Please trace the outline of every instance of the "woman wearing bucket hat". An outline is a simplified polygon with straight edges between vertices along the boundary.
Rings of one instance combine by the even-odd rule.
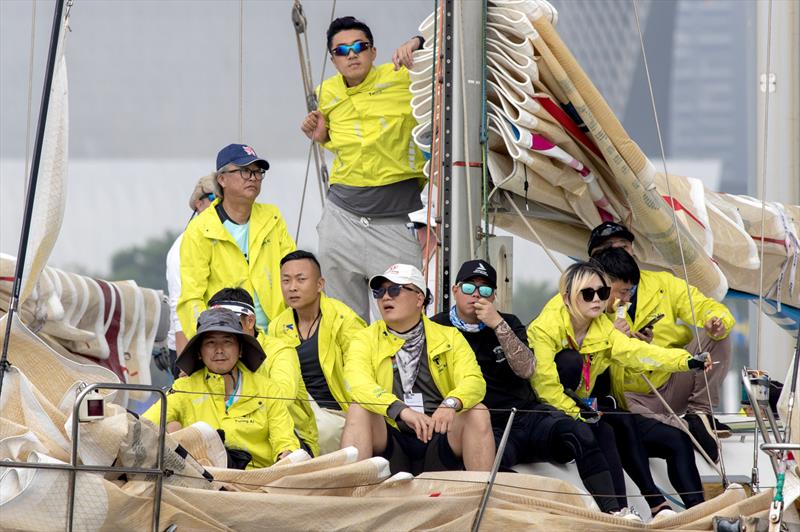
[[[280,391],[266,378],[256,372],[266,357],[258,342],[251,336],[244,334],[237,314],[224,308],[215,308],[203,312],[198,318],[197,333],[188,343],[178,359],[177,366],[188,375],[175,381],[168,399],[166,420],[169,432],[202,420],[222,432],[229,455],[229,467],[248,468],[268,467],[287,454],[300,447],[294,433],[294,427],[286,401],[280,400]],[[143,416],[157,424],[160,420],[160,409],[156,403]]]

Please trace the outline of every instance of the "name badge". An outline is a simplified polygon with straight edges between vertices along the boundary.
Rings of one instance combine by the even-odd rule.
[[[404,402],[408,407],[417,412],[424,414],[424,408],[423,397],[422,393],[404,393]]]

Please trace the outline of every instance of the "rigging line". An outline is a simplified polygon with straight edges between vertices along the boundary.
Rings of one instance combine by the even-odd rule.
[[[292,490],[307,490],[312,491],[346,489],[353,489],[383,485],[390,487],[392,483],[386,484],[391,477],[374,482],[351,484],[339,486],[285,486],[255,483],[238,480],[223,480],[215,478],[210,483],[226,484],[258,488],[262,489],[266,488]],[[615,497],[642,498],[651,496],[633,493],[613,494],[596,493],[597,494],[523,486],[494,482],[495,487],[507,488],[530,492],[585,497]],[[438,482],[458,484],[469,484],[477,486],[486,486],[486,481],[466,479],[435,477],[427,476],[423,478],[414,477],[400,482]],[[659,490],[663,496],[677,496],[701,494],[706,493],[702,490],[665,492],[667,491]],[[173,471],[169,476],[184,478],[203,482],[207,479]],[[341,467],[347,466],[358,462],[352,462],[330,467],[328,471]],[[292,477],[294,475],[288,475],[275,480],[277,481]],[[766,486],[765,489],[771,489],[775,486]],[[426,496],[420,492],[419,497]],[[90,472],[95,475],[101,472]]]
[[[756,364],[760,369],[762,358],[762,323],[764,315],[762,310],[764,293],[763,283],[764,279],[764,250],[765,244],[766,190],[767,150],[768,145],[769,107],[770,98],[769,81],[771,62],[772,7],[772,0],[768,0],[767,33],[765,77],[764,127],[763,134],[761,179],[760,183],[761,209],[761,237],[758,300],[758,316],[756,322]]]
[[[32,4],[31,21],[31,34],[29,54],[29,70],[27,96],[27,120],[26,124],[25,147],[24,178],[27,178],[29,171],[30,149],[32,117],[32,101],[33,79],[34,57],[36,29],[36,22],[37,2],[33,0]]]
[[[244,0],[240,0],[239,5],[239,57],[238,104],[238,136],[240,144],[244,142],[244,104],[243,100],[244,94],[244,69],[243,65],[244,49]]]
[[[299,210],[298,219],[295,237],[295,245],[299,247],[299,238],[303,215],[310,168],[311,158],[312,158],[313,144],[310,144],[308,150],[306,167],[300,206]]]
[[[301,73],[306,99],[306,105],[309,113],[315,105],[318,111],[318,102],[313,84],[313,76],[310,58],[310,49],[306,21],[300,0],[295,0],[295,10],[299,10],[298,19],[294,20]],[[328,172],[320,145],[311,139],[309,143],[307,163],[305,173],[303,190],[298,218],[298,224],[296,232],[296,243],[299,238],[307,190],[307,186],[310,169],[310,160],[313,155],[318,180],[321,206],[325,207],[325,190]],[[326,59],[329,52],[326,48],[323,56],[319,87],[321,88],[323,83],[327,64]],[[333,0],[330,17],[329,26],[333,19],[336,8],[336,0]],[[305,51],[301,42],[298,30],[298,24],[302,24],[303,41],[305,45]]]
[[[638,0],[631,0],[633,5],[637,30],[639,38],[652,109],[655,123],[661,158],[668,195],[672,199],[670,179],[667,169],[666,157],[654,93],[646,52],[638,8]],[[678,242],[687,295],[698,352],[702,349],[700,338],[700,331],[694,306],[683,247],[681,228],[678,223],[676,208],[671,206],[672,219]],[[706,371],[703,374],[710,413],[708,414],[711,420],[712,428],[716,435],[716,420],[713,414],[713,405],[708,384],[708,377]],[[724,480],[726,478],[724,460],[719,439],[715,437],[719,458],[720,469]]]
[[[475,248],[475,240],[474,236],[475,226],[473,216],[473,211],[472,190],[469,173],[471,168],[469,164],[473,160],[470,155],[468,134],[470,133],[467,102],[467,86],[464,68],[465,59],[464,44],[464,38],[463,9],[459,9],[459,15],[458,19],[459,29],[458,42],[459,40],[459,62],[458,64],[460,73],[462,108],[463,113],[464,129],[460,133],[462,136],[465,159],[468,163],[464,167],[464,173],[467,196],[467,215],[469,227],[469,232],[468,236],[470,253],[470,257],[476,257]],[[485,258],[488,259],[488,252]]]
[[[481,166],[482,200],[483,230],[485,234],[485,243],[484,252],[488,261],[489,257],[489,240],[491,233],[489,229],[489,185],[488,162],[488,137],[487,82],[487,44],[488,0],[483,0],[482,5],[481,30],[482,47],[481,56],[481,125],[480,136],[482,167]]]
[[[564,269],[549,249],[543,242],[539,234],[532,226],[513,200],[508,191],[502,189],[502,191],[506,198],[528,229],[536,239],[539,244],[556,267],[563,274]]]

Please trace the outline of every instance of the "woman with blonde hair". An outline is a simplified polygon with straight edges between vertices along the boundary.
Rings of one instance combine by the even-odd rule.
[[[694,356],[682,349],[660,347],[628,337],[616,329],[605,313],[611,290],[609,281],[600,267],[592,263],[578,262],[567,268],[560,278],[559,294],[549,301],[540,314],[528,327],[528,340],[536,358],[536,371],[531,379],[532,385],[541,400],[580,420],[590,423],[611,467],[616,493],[622,506],[626,506],[625,485],[620,465],[624,465],[626,470],[645,497],[653,515],[668,509],[668,504],[653,481],[643,444],[632,434],[628,434],[624,442],[616,442],[612,429],[597,410],[593,391],[598,377],[614,364],[639,373],[656,369],[673,372],[709,368],[712,362],[707,354]],[[611,396],[619,396],[623,391],[618,383],[611,383]],[[623,453],[617,452],[618,443],[623,447]]]

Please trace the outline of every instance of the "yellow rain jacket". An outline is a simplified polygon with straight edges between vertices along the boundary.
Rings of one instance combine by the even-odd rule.
[[[685,281],[667,272],[660,272],[641,270],[641,277],[637,289],[636,321],[632,321],[627,313],[626,319],[632,331],[636,331],[661,312],[665,317],[654,325],[654,332],[653,344],[664,347],[682,348],[693,339],[694,333],[691,310],[687,294]],[[735,323],[735,319],[724,305],[703,295],[696,287],[690,286],[691,296],[697,321],[697,326],[702,329],[712,318],[720,318],[726,327],[726,333],[715,340],[721,340],[729,335]],[[614,370],[611,376],[619,381],[624,380],[624,390],[639,393],[650,393],[650,388],[644,380],[637,375],[615,375],[621,370]],[[669,379],[671,372],[656,370],[644,373],[657,389]]]
[[[687,371],[690,354],[682,349],[664,348],[630,338],[616,329],[605,314],[593,320],[579,349],[568,311],[559,293],[558,294],[546,304],[540,315],[528,327],[528,340],[536,358],[536,369],[530,381],[539,399],[578,419],[580,412],[574,400],[566,395],[560,382],[554,358],[557,353],[564,349],[571,348],[580,352],[589,366],[589,383],[582,381],[576,392],[580,397],[588,397],[598,376],[611,366],[622,366],[638,372],[657,369],[669,372]],[[618,402],[623,396],[623,391],[612,378],[612,393]]]
[[[285,401],[293,421],[295,429],[300,438],[308,445],[314,456],[319,456],[318,433],[315,417],[308,400],[308,393],[301,376],[299,360],[296,350],[281,339],[271,337],[259,330],[257,338],[266,355],[266,360],[259,368],[257,372],[266,376],[280,391],[280,397],[287,398],[295,398],[295,401]]]
[[[394,420],[386,417],[388,407],[400,399],[392,393],[393,385],[392,359],[405,342],[390,332],[382,319],[355,335],[345,356],[345,384],[353,399],[366,409],[384,416],[393,427],[397,426]],[[434,382],[443,397],[453,397],[459,399],[465,409],[473,407],[484,398],[486,385],[472,349],[458,329],[437,324],[422,316],[426,338],[426,348],[430,370]]]
[[[341,301],[327,297],[323,292],[320,302],[321,319],[318,328],[318,345],[320,365],[331,393],[345,413],[349,407],[350,395],[345,391],[344,380],[344,355],[349,349],[352,336],[366,327],[364,321],[351,309]],[[295,348],[300,344],[293,309],[287,308],[269,324],[269,334],[285,341],[291,346]]]
[[[220,202],[218,198],[188,225],[183,237],[180,252],[182,291],[176,308],[185,336],[189,339],[195,334],[197,317],[205,310],[207,301],[220,289],[228,287],[240,287],[258,296],[259,302],[268,319],[274,319],[285,307],[280,287],[279,262],[282,257],[297,248],[287,230],[285,222],[277,207],[267,204],[254,203],[249,222],[249,260],[245,258],[232,236],[222,224],[214,207]]]
[[[389,63],[371,69],[362,83],[354,87],[347,87],[341,73],[327,79],[317,89],[319,100],[319,109],[325,117],[330,138],[323,146],[335,154],[329,183],[361,187],[383,186],[410,179],[419,179],[421,189],[426,181],[422,170],[426,160],[412,139],[412,129],[418,124],[412,114],[409,74],[405,67],[395,72],[393,64]]]
[[[294,425],[284,402],[261,398],[280,396],[280,391],[264,377],[249,370],[240,362],[236,364],[242,375],[242,383],[238,398],[226,412],[225,403],[225,386],[223,376],[209,371],[206,367],[195,371],[192,375],[175,380],[167,400],[167,422],[178,421],[184,428],[198,421],[206,422],[215,429],[222,429],[225,433],[225,443],[227,447],[248,451],[253,457],[246,469],[261,468],[271,466],[282,452],[299,449],[299,443],[294,434]],[[158,402],[146,411],[142,416],[157,424],[160,420],[160,406]]]

